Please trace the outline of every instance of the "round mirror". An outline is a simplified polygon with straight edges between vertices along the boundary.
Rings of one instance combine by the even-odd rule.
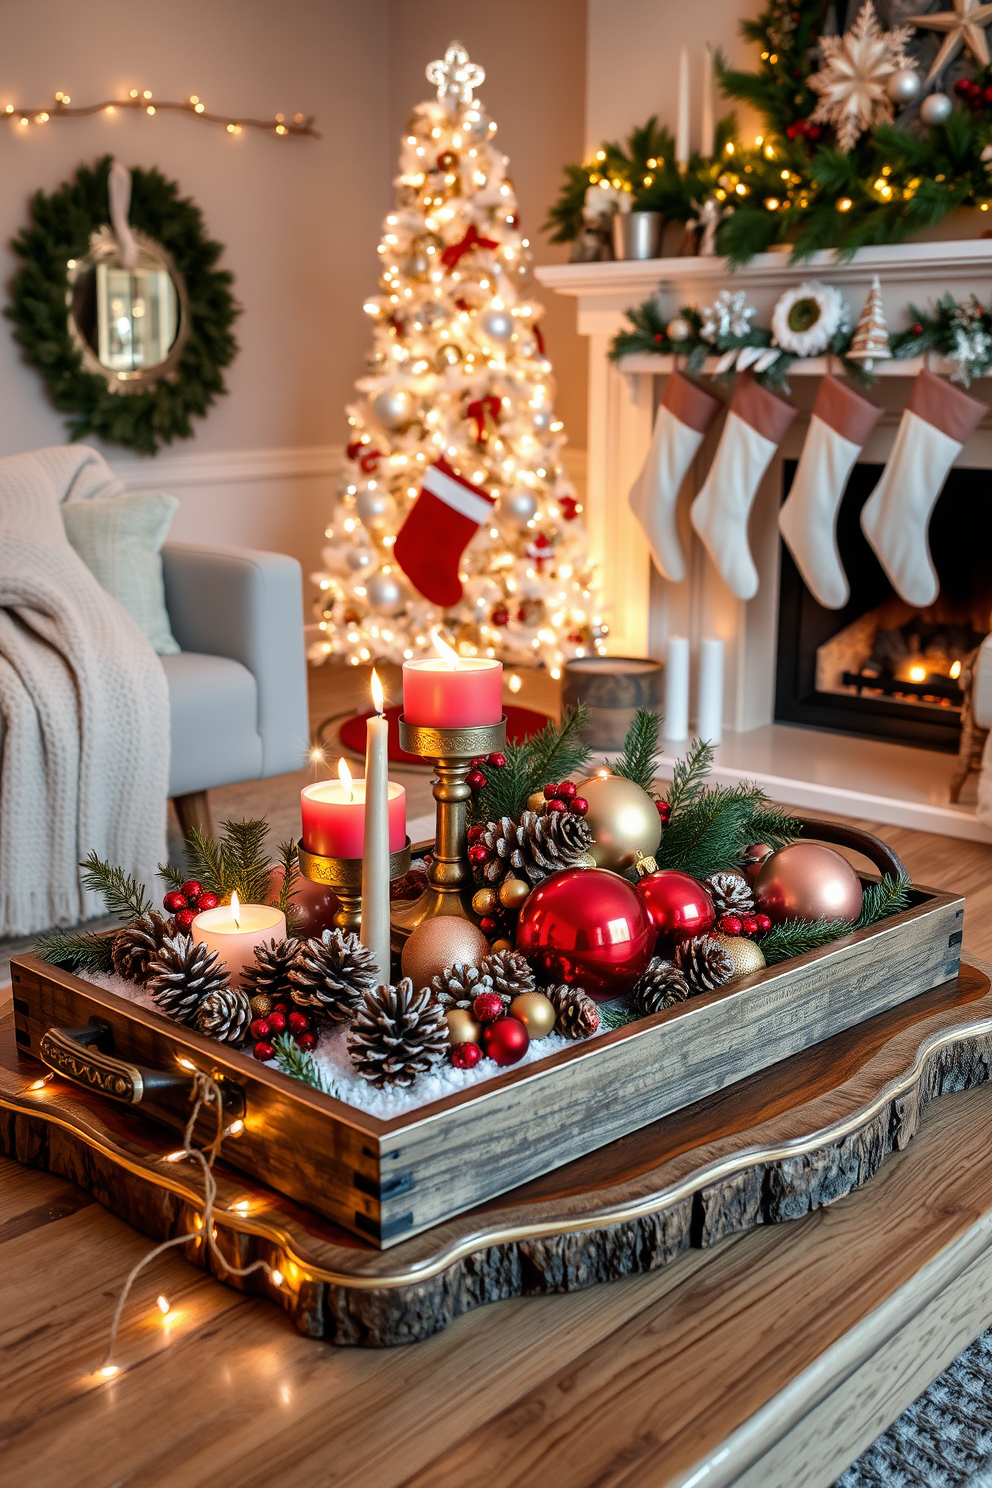
[[[85,368],[102,374],[113,391],[137,390],[149,387],[172,370],[180,359],[188,328],[188,310],[183,282],[167,252],[140,232],[133,232],[139,251],[134,267],[123,266],[115,237],[108,226],[93,234],[86,257],[69,264],[67,300],[71,335],[82,353]]]

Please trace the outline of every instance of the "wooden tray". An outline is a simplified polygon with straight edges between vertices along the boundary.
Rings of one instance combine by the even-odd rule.
[[[217,1222],[219,1248],[235,1266],[262,1258],[283,1274],[278,1287],[260,1274],[244,1279],[218,1274],[227,1285],[273,1299],[306,1335],[346,1345],[391,1345],[426,1338],[478,1305],[515,1296],[571,1291],[666,1265],[693,1247],[710,1247],[733,1233],[802,1216],[870,1181],[890,1151],[903,1148],[917,1131],[927,1104],[942,1094],[981,1084],[992,1075],[992,994],[987,976],[965,965],[955,979],[767,1070],[402,1244],[385,1253],[219,1162]],[[69,1178],[155,1241],[187,1232],[202,1209],[202,1184],[192,1164],[162,1163],[172,1144],[134,1110],[55,1078],[40,1090],[31,1088],[45,1067],[17,1052],[10,1017],[0,1022],[0,1149],[20,1161]],[[190,1243],[183,1254],[203,1268],[202,1245]]]
[[[103,1094],[139,1104],[155,1120],[180,1130],[188,1115],[190,1068],[202,1068],[219,1081],[244,1129],[226,1152],[230,1161],[266,1184],[385,1248],[666,1116],[952,978],[959,968],[964,898],[916,886],[909,910],[799,958],[748,976],[728,986],[387,1121],[368,1115],[28,954],[11,960],[16,1031],[19,1047]],[[805,821],[805,836],[838,842],[866,854],[882,871],[899,871],[901,864],[880,840],[841,824]],[[57,1030],[70,1030],[92,1040],[89,1049]]]

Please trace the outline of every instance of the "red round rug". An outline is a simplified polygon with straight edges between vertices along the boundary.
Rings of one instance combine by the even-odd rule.
[[[507,722],[507,741],[513,743],[520,742],[541,731],[548,722],[547,716],[530,709],[507,704],[505,711]],[[373,715],[368,713],[347,719],[339,727],[340,746],[364,757],[366,743],[366,718]],[[406,753],[399,747],[398,730],[398,720],[403,710],[398,706],[386,710],[385,715],[388,721],[388,758],[393,763],[413,765],[422,765],[426,762],[420,757]]]

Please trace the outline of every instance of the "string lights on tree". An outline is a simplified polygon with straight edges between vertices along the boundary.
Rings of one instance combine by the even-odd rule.
[[[72,106],[70,95],[60,89],[51,108],[23,108],[11,103],[5,104],[1,117],[23,130],[33,125],[41,126],[56,120],[83,119],[99,114],[114,115],[119,111],[129,110],[152,117],[161,112],[181,113],[201,122],[224,127],[230,135],[240,135],[244,129],[255,129],[281,137],[299,136],[322,138],[314,126],[314,117],[298,113],[290,119],[280,112],[271,119],[258,119],[241,116],[229,116],[211,113],[196,93],[183,102],[155,100],[151,91],[132,88],[126,97],[107,99],[90,105]]]

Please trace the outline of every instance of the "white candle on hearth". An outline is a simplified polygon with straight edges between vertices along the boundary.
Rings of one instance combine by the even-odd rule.
[[[702,94],[700,151],[704,159],[711,159],[714,153],[715,127],[713,91],[713,54],[710,44],[706,43],[704,51],[703,85]]]
[[[367,720],[367,743],[365,777],[364,833],[361,914],[361,941],[374,953],[378,967],[380,983],[390,984],[390,906],[388,780],[388,722],[383,715],[384,699],[381,684],[374,669],[372,675],[372,693],[376,714]]]
[[[699,656],[699,678],[697,720],[697,735],[700,739],[713,745],[720,744],[722,736],[724,644],[719,638],[706,638],[700,641]]]
[[[683,46],[680,53],[675,156],[677,166],[683,170],[688,166],[690,152],[689,135],[689,58],[687,48]]]
[[[665,677],[665,716],[664,733],[667,740],[682,741],[688,738],[689,715],[689,642],[687,637],[672,636],[668,638]]]

